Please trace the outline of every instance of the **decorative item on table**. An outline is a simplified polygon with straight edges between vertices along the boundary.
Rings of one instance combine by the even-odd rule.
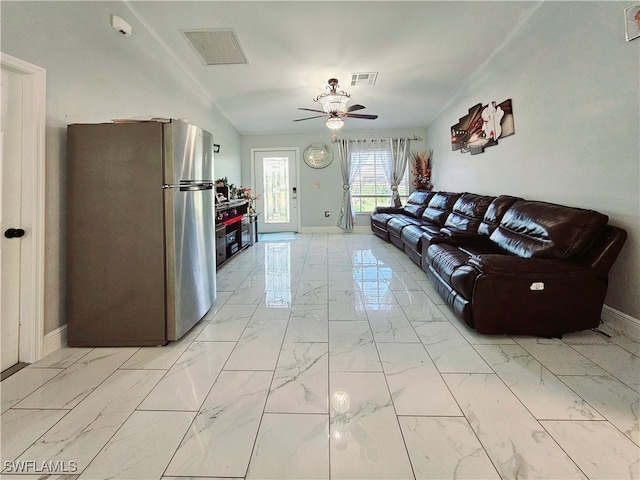
[[[485,148],[498,144],[498,139],[514,134],[515,131],[511,98],[499,104],[492,102],[486,105],[478,104],[469,109],[469,113],[460,119],[459,123],[451,127],[451,135],[452,151],[459,150],[463,153],[469,152],[473,155],[483,153]]]
[[[248,187],[244,187],[240,185],[236,190],[236,194],[238,199],[244,199],[248,201],[248,205],[249,213],[255,213],[254,205],[254,201],[260,199],[261,195],[253,193],[252,189]]]
[[[413,184],[417,189],[432,190],[433,186],[431,182],[431,160],[432,150],[423,150],[416,152],[410,152],[410,159],[411,167],[413,178]]]
[[[229,196],[228,180],[226,176],[215,180],[216,194],[216,198],[218,203],[222,203],[228,201],[230,197]]]

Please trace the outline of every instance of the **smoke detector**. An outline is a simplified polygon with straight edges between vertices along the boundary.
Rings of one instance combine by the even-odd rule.
[[[130,24],[129,24],[120,17],[114,14],[111,14],[110,21],[111,27],[128,37],[132,35],[132,28]]]

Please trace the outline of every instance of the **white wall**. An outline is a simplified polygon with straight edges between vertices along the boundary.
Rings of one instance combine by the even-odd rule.
[[[70,123],[103,122],[118,118],[145,117],[164,117],[183,118],[212,132],[216,143],[221,144],[221,153],[216,155],[216,174],[221,171],[240,177],[240,135],[193,82],[180,73],[173,60],[121,2],[10,2],[2,1],[1,51],[47,69],[46,210],[45,306],[45,334],[66,323],[64,299],[65,209],[66,125]],[[109,24],[111,13],[119,15],[132,25],[134,34],[128,38],[113,30]]]
[[[611,224],[625,228],[629,236],[622,252],[612,270],[606,304],[636,319],[640,318],[640,129],[640,40],[625,43],[623,13],[629,2],[545,2],[427,129],[427,146],[434,150],[434,181],[438,188],[487,194],[507,194],[596,210],[609,215]],[[476,156],[451,151],[450,129],[474,104],[505,100],[512,98],[516,133]]]
[[[312,231],[319,228],[331,229],[336,228],[342,199],[342,178],[338,153],[335,145],[331,143],[331,132],[319,118],[319,129],[317,134],[248,135],[242,136],[242,175],[241,184],[251,186],[251,148],[268,148],[295,147],[299,149],[301,158],[306,147],[313,143],[321,142],[326,144],[334,151],[334,160],[328,167],[321,169],[310,168],[300,157],[300,182],[298,186],[301,214],[301,231]],[[349,131],[347,125],[339,131],[338,138],[364,139],[377,139],[393,137],[404,138],[418,137],[422,140],[411,142],[410,147],[412,151],[424,150],[424,129],[411,129],[384,131]],[[369,227],[370,223],[370,215],[356,215],[356,225]],[[330,211],[331,215],[328,219],[324,215],[324,211]],[[319,183],[319,188],[312,188],[312,183]]]
[[[639,93],[640,71],[640,40],[624,42],[623,10],[630,2],[545,2],[507,43],[427,129],[426,146],[434,150],[434,182],[436,189],[495,194],[507,193],[598,210],[611,216],[611,223],[625,228],[630,236],[611,274],[607,305],[640,319],[640,197]],[[301,152],[311,143],[321,141],[330,145],[330,132],[322,126],[316,135],[273,135],[241,137],[198,88],[182,75],[166,52],[121,2],[2,2],[1,51],[47,69],[46,301],[45,334],[64,324],[64,242],[65,131],[67,123],[100,121],[133,116],[183,117],[213,132],[222,150],[216,157],[216,177],[227,176],[235,183],[250,184],[250,149],[261,147],[298,147]],[[449,128],[475,103],[513,99],[516,133],[477,157],[450,151]],[[325,169],[314,170],[301,163],[302,228],[335,227],[340,204],[341,182],[338,159]],[[349,132],[346,127],[339,135],[354,138],[425,135],[422,129],[393,132]],[[128,39],[109,27],[109,14],[118,14],[134,27],[134,35]],[[413,142],[412,150],[424,149],[425,143]],[[311,182],[320,182],[320,189],[310,189]],[[359,224],[368,226],[368,218],[361,218]],[[325,220],[324,211],[331,210],[332,216]]]

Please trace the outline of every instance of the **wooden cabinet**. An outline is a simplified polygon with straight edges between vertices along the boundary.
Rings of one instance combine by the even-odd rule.
[[[215,232],[216,232],[216,253],[217,251],[216,259],[216,265],[220,265],[225,262],[227,258],[226,251],[226,228],[224,224],[217,224]]]
[[[220,266],[234,255],[245,248],[249,245],[249,222],[247,217],[248,203],[246,200],[231,201],[216,205],[216,265]]]

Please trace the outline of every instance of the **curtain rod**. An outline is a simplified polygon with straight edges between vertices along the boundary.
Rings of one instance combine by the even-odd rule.
[[[383,138],[381,139],[344,139],[353,142],[376,142],[380,141],[381,142],[385,142],[389,140],[387,138]],[[408,140],[417,141],[422,141],[423,139],[415,135],[412,137],[404,137]],[[336,143],[341,139],[331,139],[331,143]]]

